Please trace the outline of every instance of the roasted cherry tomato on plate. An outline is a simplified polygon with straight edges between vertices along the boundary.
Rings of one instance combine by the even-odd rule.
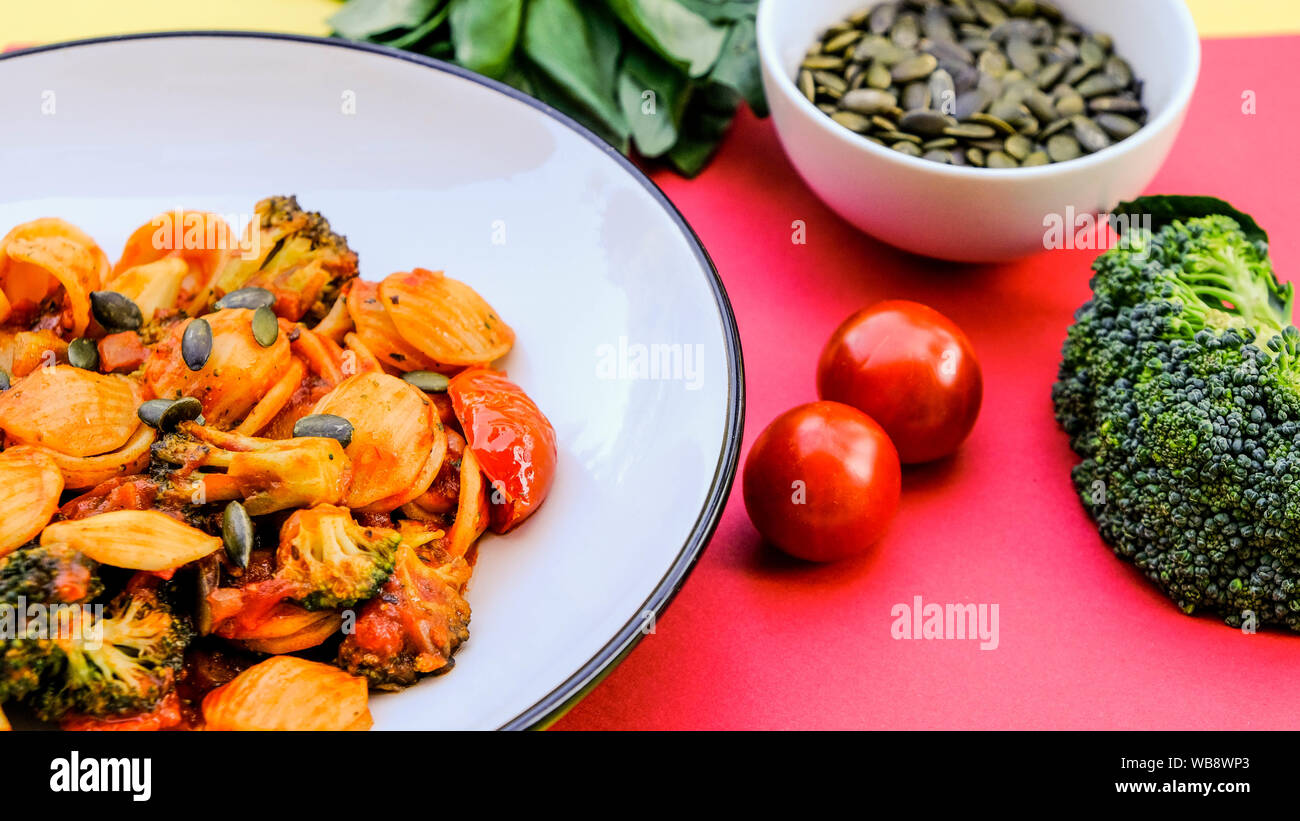
[[[447,391],[469,447],[490,482],[490,528],[498,534],[513,528],[534,512],[548,494],[554,477],[557,455],[555,430],[537,405],[516,385],[499,372],[472,367],[451,379]]]
[[[952,454],[969,434],[979,413],[983,390],[981,369],[968,338],[951,320],[927,306],[907,301],[886,301],[855,313],[836,330],[822,352],[817,375],[819,398],[844,403],[866,412],[887,431],[903,463],[922,463]]]
[[[897,511],[902,473],[897,453],[883,429],[865,413],[841,403],[821,401],[797,407],[776,418],[756,439],[746,460],[743,473],[743,493],[746,509],[757,530],[769,541],[787,553],[810,561],[830,561],[864,552],[882,537]]]

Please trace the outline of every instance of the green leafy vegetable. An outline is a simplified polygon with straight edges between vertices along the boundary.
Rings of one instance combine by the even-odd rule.
[[[1151,215],[1152,219],[1152,231],[1158,231],[1176,220],[1185,221],[1195,218],[1219,215],[1231,217],[1240,227],[1243,233],[1253,241],[1268,242],[1268,235],[1253,218],[1220,199],[1208,196],[1163,195],[1141,197],[1131,202],[1122,203],[1113,210],[1116,215],[1129,216]]]
[[[768,114],[758,64],[754,28],[757,0],[350,0],[330,21],[336,34],[446,59],[506,83],[561,110],[626,154],[634,149],[645,158],[660,158],[686,176],[698,174],[713,156],[742,99],[760,116]]]
[[[516,45],[523,16],[524,0],[450,0],[451,34],[457,62],[466,68],[499,79],[504,74]]]

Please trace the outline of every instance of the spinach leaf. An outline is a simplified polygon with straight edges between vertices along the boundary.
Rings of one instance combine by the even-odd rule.
[[[1113,210],[1113,214],[1125,216],[1151,215],[1152,220],[1152,230],[1157,231],[1174,221],[1214,215],[1224,215],[1233,218],[1252,241],[1268,242],[1268,235],[1252,217],[1240,211],[1223,200],[1207,196],[1158,195],[1142,197],[1130,202],[1122,203]]]
[[[451,36],[455,48],[456,62],[473,71],[495,78],[502,78],[517,43],[525,0],[451,0]]]
[[[712,82],[727,85],[737,90],[746,100],[755,114],[761,117],[767,116],[768,112],[758,58],[755,25],[753,19],[745,19],[736,22],[730,29],[719,58],[708,78]]]
[[[352,0],[327,20],[336,33],[350,39],[365,39],[401,28],[416,28],[437,9],[443,0]]]
[[[630,49],[624,60],[619,77],[619,101],[639,153],[648,158],[659,157],[669,150],[678,139],[679,128],[689,97],[688,79],[662,59],[639,47]]]
[[[714,23],[733,23],[745,19],[754,20],[757,10],[757,0],[677,0],[684,6]]]
[[[522,39],[523,51],[530,61],[573,101],[602,124],[603,130],[625,140],[629,132],[626,120],[613,98],[614,76],[603,73],[597,66],[597,60],[608,47],[598,30],[595,38],[586,18],[575,0],[531,0],[527,8]]]
[[[727,32],[683,5],[677,0],[607,0],[608,6],[634,36],[666,59],[684,68],[691,77],[703,77],[717,61]]]

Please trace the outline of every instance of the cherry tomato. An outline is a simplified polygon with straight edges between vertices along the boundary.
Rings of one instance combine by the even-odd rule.
[[[983,390],[981,370],[969,340],[957,326],[937,311],[912,301],[886,301],[855,313],[835,331],[822,352],[817,377],[819,398],[849,404],[867,413],[887,431],[903,463],[921,463],[944,457],[955,451],[971,430],[979,413]]]
[[[883,535],[897,511],[901,478],[898,455],[883,429],[865,413],[841,403],[822,401],[796,407],[776,418],[756,439],[747,457],[743,473],[743,493],[746,509],[757,530],[769,541],[791,555],[811,561],[829,561],[864,552]]]
[[[533,401],[520,388],[501,373],[481,368],[471,368],[450,379],[448,394],[468,444],[491,484],[489,521],[492,532],[503,533],[513,528],[534,512],[546,497],[553,482],[557,458],[556,436],[553,427]]]

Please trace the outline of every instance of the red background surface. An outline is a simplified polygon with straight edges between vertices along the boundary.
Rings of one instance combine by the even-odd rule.
[[[1054,422],[1049,394],[1071,313],[1087,299],[1092,251],[1055,251],[1001,266],[954,266],[905,255],[861,234],[824,207],[802,183],[783,155],[772,124],[745,113],[713,165],[694,182],[663,173],[655,178],[695,227],[722,274],[736,313],[744,347],[748,397],[744,450],[777,413],[815,398],[814,375],[819,350],[835,326],[857,308],[889,297],[931,304],[967,330],[982,360],[986,385],[983,412],[969,440],[955,458],[905,473],[902,505],[892,530],[872,555],[829,566],[805,565],[763,544],[745,516],[738,479],[715,538],[656,629],[609,677],[555,726],[560,729],[877,728],[1300,728],[1294,683],[1300,678],[1300,636],[1271,630],[1247,636],[1209,616],[1187,617],[1103,544],[1074,494],[1068,472],[1076,460]],[[1271,235],[1274,261],[1283,280],[1300,260],[1300,232],[1293,229],[1300,172],[1295,145],[1300,129],[1300,92],[1288,67],[1300,37],[1207,42],[1200,84],[1184,131],[1149,193],[1214,194],[1252,214]],[[890,638],[891,608],[920,594],[927,603],[998,603],[1000,646],[983,652],[976,641],[901,641]],[[795,219],[807,222],[807,245],[790,242]],[[1243,92],[1256,92],[1257,114],[1242,114]]]

